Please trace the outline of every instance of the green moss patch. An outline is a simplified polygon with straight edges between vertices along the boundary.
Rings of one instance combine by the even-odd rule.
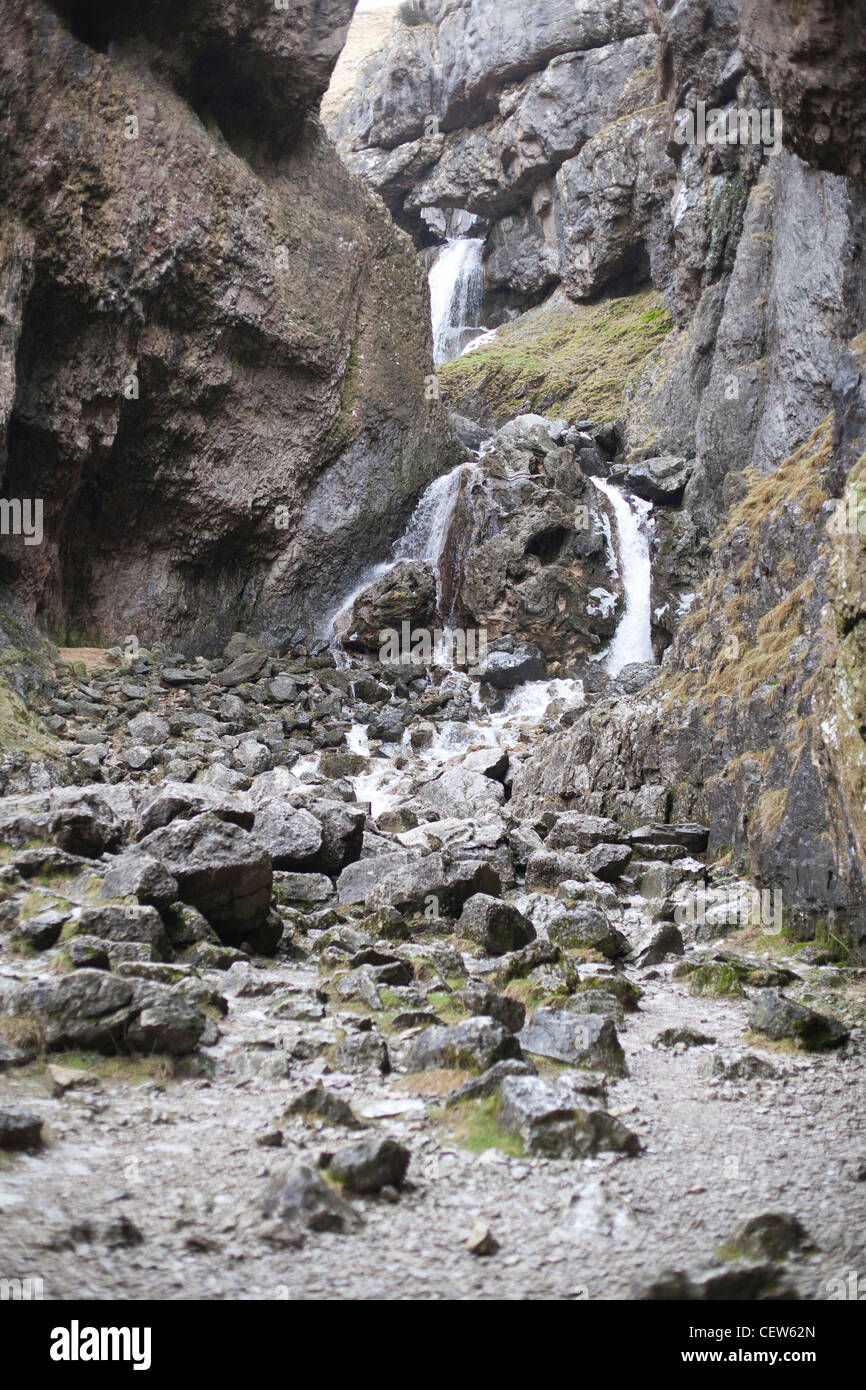
[[[446,405],[490,426],[500,426],[520,413],[534,412],[569,420],[613,421],[623,414],[624,396],[671,328],[673,321],[658,292],[651,290],[589,304],[573,304],[560,292],[542,305],[499,329],[496,340],[437,369]]]

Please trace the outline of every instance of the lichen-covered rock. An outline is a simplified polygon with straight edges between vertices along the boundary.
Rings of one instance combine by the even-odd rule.
[[[640,1146],[637,1136],[604,1110],[590,1104],[568,1077],[558,1077],[555,1082],[535,1077],[508,1076],[499,1087],[497,1122],[505,1132],[518,1135],[523,1141],[528,1153],[549,1158],[593,1157],[600,1152],[610,1151],[635,1155]]]
[[[777,1041],[788,1039],[801,1043],[806,1050],[823,1050],[841,1046],[848,1040],[849,1032],[838,1020],[830,1016],[822,1015],[771,989],[763,989],[754,999],[749,1016],[750,1028]]]
[[[421,1072],[433,1069],[463,1070],[478,1073],[484,1072],[498,1062],[522,1057],[521,1048],[513,1033],[500,1024],[487,1017],[479,1016],[450,1027],[430,1027],[420,1034],[411,1045],[406,1064],[409,1072]]]
[[[464,905],[457,926],[457,933],[481,945],[488,955],[499,956],[521,949],[535,940],[536,932],[531,922],[512,904],[483,893],[477,893],[468,899]]]
[[[625,1057],[618,1039],[615,1026],[611,1019],[593,1014],[581,1014],[560,1009],[544,1008],[536,1011],[520,1035],[521,1046],[527,1053],[591,1070],[598,1070],[615,1077],[627,1076]]]

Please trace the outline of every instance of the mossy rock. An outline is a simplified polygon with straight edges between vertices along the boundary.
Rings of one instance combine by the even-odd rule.
[[[689,991],[693,995],[725,995],[739,997],[746,997],[737,968],[729,963],[723,962],[712,962],[700,966],[691,973]]]
[[[625,1011],[630,1012],[636,1011],[643,991],[623,976],[594,976],[580,980],[574,991],[575,995],[591,991],[596,991],[611,995],[620,1001]]]

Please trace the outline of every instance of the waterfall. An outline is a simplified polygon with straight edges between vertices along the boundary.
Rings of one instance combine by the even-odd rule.
[[[405,530],[392,549],[392,558],[368,568],[325,620],[324,631],[328,638],[333,637],[336,623],[341,615],[351,609],[357,599],[364,590],[390,572],[402,561],[417,561],[429,564],[436,571],[437,589],[439,585],[438,567],[464,469],[470,465],[460,464],[428,485],[418,501]]]
[[[434,364],[439,365],[460,354],[466,329],[478,328],[483,296],[483,271],[482,258],[484,238],[451,239],[440,252],[429,273],[429,278],[434,346]]]
[[[593,478],[592,482],[610,501],[615,517],[625,599],[625,610],[610,644],[605,660],[606,670],[614,677],[628,664],[654,662],[651,638],[651,564],[647,522],[652,506],[633,497],[630,501],[611,484],[599,478]]]
[[[448,527],[457,497],[461,477],[466,465],[460,464],[448,473],[434,480],[420,498],[405,531],[394,547],[394,562],[402,560],[417,560],[437,567],[445,543]]]

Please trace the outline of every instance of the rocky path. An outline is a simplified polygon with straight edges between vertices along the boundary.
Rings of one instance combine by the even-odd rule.
[[[381,631],[397,591],[391,577],[353,604],[354,654],[326,650],[275,657],[242,633],[214,660],[165,651],[66,653],[30,703],[57,743],[42,762],[5,758],[0,824],[0,1280],[39,1280],[47,1298],[586,1298],[829,1297],[861,1275],[866,1229],[863,1115],[866,972],[847,964],[840,942],[789,943],[774,907],[722,865],[706,866],[707,829],[670,821],[671,789],[650,781],[577,800],[529,792],[521,774],[542,737],[573,725],[589,701],[629,702],[656,670],[644,660],[594,683],[559,662],[554,680],[538,646],[494,641],[472,673],[405,653],[387,661],[357,635]],[[534,418],[515,425],[517,477],[553,446]]]
[[[864,974],[755,926],[725,926],[733,897],[747,887],[718,873],[701,890],[704,912],[688,912],[703,881],[699,827],[631,827],[571,810],[515,821],[501,779],[541,724],[499,725],[501,744],[484,746],[484,718],[454,741],[459,690],[431,714],[429,688],[398,687],[386,707],[406,731],[396,745],[349,737],[365,753],[329,751],[341,716],[325,703],[332,664],[239,682],[235,716],[260,725],[268,700],[306,688],[312,715],[293,765],[252,772],[244,733],[222,734],[228,756],[188,783],[165,778],[186,735],[160,664],[145,657],[131,698],[112,669],[91,677],[90,697],[151,706],[109,729],[101,782],[0,800],[4,929],[0,962],[0,1277],[41,1279],[46,1298],[656,1298],[677,1270],[679,1295],[828,1297],[864,1265]],[[128,756],[146,725],[167,715],[165,741],[136,781]],[[274,884],[254,925],[246,918],[263,842]],[[202,729],[225,694],[194,684]],[[14,1121],[24,1116],[41,1132],[41,1147],[16,1147]],[[354,799],[359,785],[379,787],[377,818]],[[356,681],[387,679],[368,662]]]
[[[827,1298],[828,1281],[862,1267],[864,1225],[862,1104],[863,1058],[771,1056],[772,1078],[726,1081],[709,1076],[713,1062],[745,1056],[742,1044],[745,1005],[694,998],[660,971],[621,1034],[631,1076],[608,1086],[610,1108],[637,1132],[644,1146],[638,1158],[605,1155],[577,1161],[514,1157],[493,1147],[476,1154],[454,1142],[442,1120],[441,1096],[397,1073],[386,1079],[329,1071],[322,1055],[304,1063],[294,1054],[327,1038],[333,1027],[331,1010],[316,1027],[285,1027],[286,1052],[274,1047],[273,1000],[315,998],[319,974],[313,966],[256,965],[229,970],[230,1011],[219,1043],[207,1051],[212,1077],[142,1081],[118,1074],[50,1098],[44,1074],[23,1076],[3,1089],[44,1118],[50,1147],[7,1166],[1,1177],[4,1271],[43,1278],[47,1297],[124,1298],[621,1298],[663,1268],[704,1267],[745,1215],[777,1210],[796,1214],[820,1250],[788,1255],[788,1268],[803,1298]],[[298,1161],[317,1167],[323,1154],[390,1136],[412,1153],[405,1191],[352,1201],[364,1224],[357,1232],[311,1234],[301,1249],[285,1246],[262,1219],[259,1205],[272,1177]],[[355,1134],[338,1125],[284,1116],[291,1098],[318,1084],[348,1103],[367,1124]],[[657,1034],[671,1026],[713,1034],[717,1044],[674,1050],[652,1046]],[[467,1253],[465,1240],[478,1221],[489,1226],[501,1249],[487,1259]]]

